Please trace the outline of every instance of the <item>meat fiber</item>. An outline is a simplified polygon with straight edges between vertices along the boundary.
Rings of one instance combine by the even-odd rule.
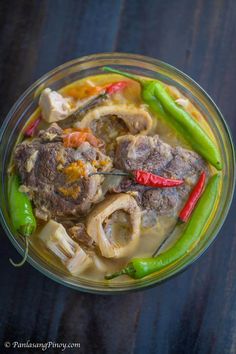
[[[183,179],[185,183],[179,187],[160,189],[162,188],[151,188],[135,184],[132,180],[125,178],[116,190],[116,192],[120,192],[137,191],[137,199],[144,209],[156,210],[161,215],[175,214],[187,197],[191,189],[196,182],[199,175],[202,170],[208,171],[207,165],[203,159],[196,153],[180,147],[172,147],[161,140],[158,135],[152,136],[134,135],[126,135],[117,139],[117,145],[116,154],[114,162],[115,167],[122,170],[129,171],[139,169],[154,173],[164,177],[178,179]]]
[[[92,172],[109,170],[112,166],[110,158],[105,155],[98,149],[92,146],[87,142],[82,143],[77,149],[63,147],[61,134],[63,132],[55,123],[46,130],[40,132],[38,137],[32,140],[27,140],[16,146],[14,157],[14,161],[22,182],[23,186],[34,203],[37,216],[46,220],[49,218],[83,214],[87,212],[93,204],[99,201],[102,194],[101,185],[104,178],[101,175],[87,176]]]

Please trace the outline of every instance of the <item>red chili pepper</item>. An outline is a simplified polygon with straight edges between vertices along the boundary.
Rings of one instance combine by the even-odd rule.
[[[105,92],[106,93],[109,95],[111,95],[124,89],[127,85],[128,84],[127,81],[118,81],[120,82],[116,82],[111,84],[106,87]]]
[[[193,210],[203,191],[203,190],[205,183],[206,177],[206,173],[203,171],[200,176],[187,201],[184,206],[179,215],[179,220],[183,222],[187,222]]]
[[[153,187],[173,187],[178,186],[184,183],[184,181],[183,180],[171,179],[166,178],[141,170],[135,170],[133,173],[135,178],[135,182],[142,185]]]
[[[183,184],[184,182],[183,180],[171,179],[166,178],[141,170],[136,170],[131,173],[123,172],[101,172],[91,173],[90,176],[96,174],[107,175],[111,175],[128,176],[134,178],[134,181],[138,184],[153,187],[165,188],[170,187],[175,187]]]
[[[203,171],[200,175],[200,176],[189,197],[181,211],[178,217],[177,221],[174,226],[168,234],[163,241],[158,247],[153,254],[152,257],[155,257],[159,251],[171,236],[178,225],[182,224],[187,222],[190,216],[203,192],[204,187],[206,178],[206,173]]]
[[[34,136],[38,126],[41,121],[41,118],[40,117],[38,118],[34,121],[29,124],[26,128],[24,132],[24,135],[31,137],[33,137]]]

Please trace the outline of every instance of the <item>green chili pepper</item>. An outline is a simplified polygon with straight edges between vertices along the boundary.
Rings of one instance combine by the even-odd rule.
[[[18,176],[12,175],[9,179],[9,205],[11,218],[14,229],[20,233],[25,239],[25,251],[23,259],[20,263],[14,263],[10,258],[10,262],[15,266],[19,266],[23,265],[26,260],[28,253],[28,237],[35,231],[36,227],[36,220],[34,216],[31,203],[27,195],[19,190],[20,185]]]
[[[185,131],[185,139],[189,142],[196,152],[197,152],[219,170],[223,169],[222,168],[221,158],[219,152],[219,151],[215,145],[209,137],[197,122],[182,108],[175,103],[175,102],[166,91],[164,87],[160,82],[156,82],[155,89],[155,95],[159,101],[162,105],[165,111],[168,112]]]
[[[142,90],[142,97],[145,103],[147,103],[153,112],[170,124],[186,139],[196,152],[197,152],[219,170],[223,169],[220,154],[218,149],[210,138],[201,127],[184,109],[177,105],[171,97],[166,91],[164,86],[158,81],[144,80],[132,74],[124,72],[108,67],[103,67],[105,71],[113,72],[130,78],[140,83]]]
[[[159,118],[160,118],[166,122],[174,128],[180,135],[180,136],[185,137],[185,131],[183,127],[174,119],[168,114],[164,111],[163,107],[159,101],[157,99],[155,95],[156,84],[155,80],[148,83],[150,84],[144,86],[142,90],[142,97],[145,103],[147,103],[152,111],[157,114]]]
[[[106,279],[112,279],[123,274],[126,274],[135,279],[140,279],[150,274],[161,270],[184,256],[191,251],[191,250],[199,240],[202,232],[209,219],[211,213],[214,207],[218,192],[220,177],[218,174],[211,177],[202,196],[198,202],[186,227],[182,235],[170,249],[153,258],[137,258],[132,260],[125,268],[118,272],[105,276]]]

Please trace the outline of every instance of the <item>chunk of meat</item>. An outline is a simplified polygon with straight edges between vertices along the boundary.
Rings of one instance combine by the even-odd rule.
[[[44,132],[40,132],[39,137],[32,140],[26,140],[22,143],[16,146],[14,157],[16,167],[19,172],[23,185],[27,188],[28,194],[34,202],[38,216],[49,217],[57,217],[62,216],[84,214],[90,209],[92,205],[100,200],[102,196],[102,191],[101,187],[104,177],[97,175],[88,177],[89,173],[98,171],[104,171],[109,170],[112,166],[111,160],[98,149],[92,146],[88,142],[84,142],[76,149],[64,147],[62,141],[56,141],[60,139],[60,128],[56,128],[55,124]]]
[[[208,171],[207,165],[200,155],[192,151],[187,150],[181,147],[177,147],[172,150],[173,158],[166,165],[163,169],[163,173],[165,177],[175,178],[180,179],[184,179],[186,183],[191,185],[195,184],[198,176],[202,170]]]
[[[53,123],[45,130],[41,130],[39,131],[38,136],[40,138],[41,142],[46,142],[44,143],[55,141],[62,141],[63,130],[61,128],[57,123]]]
[[[89,249],[94,248],[94,242],[92,238],[90,237],[86,231],[85,225],[83,223],[79,223],[71,227],[67,230],[69,235],[72,239],[80,244],[82,244],[84,248]]]
[[[165,189],[153,188],[137,185],[130,179],[124,178],[116,191],[119,192],[137,191],[137,201],[141,204],[143,208],[156,210],[161,215],[176,214],[187,197],[191,189],[196,182],[201,171],[204,170],[208,173],[208,167],[204,160],[196,153],[180,147],[175,148],[161,141],[158,135],[152,137],[139,135],[135,136],[129,135],[118,137],[117,142],[116,156],[114,162],[115,167],[123,170],[130,171],[139,169],[154,173],[164,177],[184,180],[184,184],[178,187]]]
[[[180,200],[178,192],[176,188],[161,189],[159,188],[157,189],[152,189],[148,190],[143,193],[142,202],[143,207],[149,209],[153,209],[157,211],[159,215],[167,215],[171,214],[176,211],[179,205]]]
[[[135,170],[140,169],[159,174],[158,173],[159,170],[166,166],[166,164],[172,160],[173,156],[173,150],[171,146],[161,141],[157,135],[153,136],[154,137],[141,135],[135,136],[131,135],[127,135],[117,138],[117,145],[115,161],[115,166],[123,170]]]

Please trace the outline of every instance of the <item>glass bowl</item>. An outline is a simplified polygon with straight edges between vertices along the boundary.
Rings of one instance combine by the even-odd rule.
[[[62,284],[81,291],[108,294],[137,290],[156,285],[182,271],[196,260],[208,247],[216,237],[227,215],[233,195],[235,178],[235,160],[233,144],[228,127],[221,113],[213,101],[201,87],[184,73],[169,65],[155,59],[139,55],[120,53],[106,53],[87,56],[67,62],[46,74],[25,91],[12,108],[5,119],[0,132],[0,170],[1,176],[0,193],[1,197],[0,206],[0,212],[1,222],[10,240],[19,252],[23,256],[24,244],[23,239],[14,233],[8,211],[7,184],[7,170],[12,150],[21,131],[26,122],[38,106],[38,92],[44,87],[49,87],[56,90],[81,78],[92,75],[102,74],[101,68],[105,65],[114,65],[118,68],[143,76],[159,79],[168,84],[176,86],[182,93],[188,97],[204,116],[211,128],[217,140],[222,156],[224,167],[222,172],[223,180],[220,199],[212,221],[197,246],[186,256],[171,266],[161,272],[155,273],[141,280],[118,280],[114,283],[105,281],[93,281],[71,276],[60,268],[47,262],[37,254],[34,249],[30,247],[28,259],[29,263],[45,275]]]

